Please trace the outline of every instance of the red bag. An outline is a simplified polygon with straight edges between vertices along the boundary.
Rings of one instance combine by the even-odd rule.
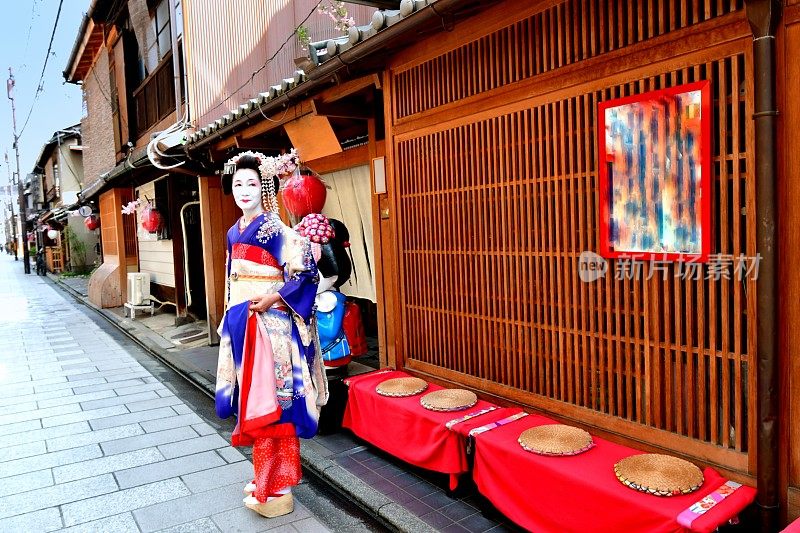
[[[350,347],[352,357],[356,357],[366,355],[367,351],[367,347],[366,336],[359,306],[354,301],[347,301],[345,304],[345,312],[343,320],[343,328]]]

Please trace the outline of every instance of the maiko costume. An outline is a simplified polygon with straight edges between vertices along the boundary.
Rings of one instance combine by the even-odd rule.
[[[237,424],[232,437],[233,446],[253,446],[255,480],[244,489],[252,494],[244,500],[248,507],[265,516],[277,516],[292,511],[290,488],[300,482],[301,474],[298,437],[311,438],[316,434],[320,408],[327,402],[327,383],[322,364],[313,315],[318,276],[309,241],[281,222],[276,210],[273,177],[267,156],[249,153],[258,159],[264,202],[268,210],[258,215],[245,227],[239,222],[227,232],[227,260],[226,311],[222,321],[215,402],[218,416],[225,418],[236,414]],[[280,301],[264,312],[250,311],[252,299],[275,293],[280,294]],[[229,165],[239,165],[238,157],[229,161]]]

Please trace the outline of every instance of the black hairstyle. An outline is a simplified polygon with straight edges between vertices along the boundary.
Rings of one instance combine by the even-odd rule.
[[[240,156],[235,166],[235,169],[228,169],[227,166],[222,176],[221,181],[223,193],[227,195],[232,193],[232,178],[235,171],[243,169],[250,169],[254,170],[262,181],[264,179],[261,175],[258,158],[249,154],[245,154]],[[273,176],[274,190],[277,194],[280,186],[280,182],[277,176]]]
[[[345,225],[341,222],[335,219],[328,219],[333,228],[335,235],[328,243],[321,245],[321,256],[317,263],[317,267],[321,275],[325,277],[335,276],[337,277],[333,287],[338,288],[350,279],[352,271],[352,265],[349,255],[344,244],[349,242],[349,233]]]

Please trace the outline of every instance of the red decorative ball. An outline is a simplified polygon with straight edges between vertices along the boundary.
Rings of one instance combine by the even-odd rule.
[[[311,213],[317,213],[321,211],[325,203],[326,197],[326,188],[324,182],[316,176],[296,174],[286,180],[282,190],[283,202],[287,210],[296,218],[302,218]]]
[[[85,217],[84,222],[85,226],[88,230],[93,231],[99,227],[100,223],[99,218],[95,215],[92,215]]]
[[[155,233],[161,228],[162,220],[160,213],[149,205],[148,205],[141,211],[141,224],[144,229],[150,233]]]

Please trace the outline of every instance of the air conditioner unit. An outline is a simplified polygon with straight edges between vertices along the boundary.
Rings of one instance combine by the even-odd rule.
[[[128,273],[127,280],[127,285],[128,303],[132,305],[144,305],[149,301],[150,295],[150,274],[138,272],[136,273]]]

